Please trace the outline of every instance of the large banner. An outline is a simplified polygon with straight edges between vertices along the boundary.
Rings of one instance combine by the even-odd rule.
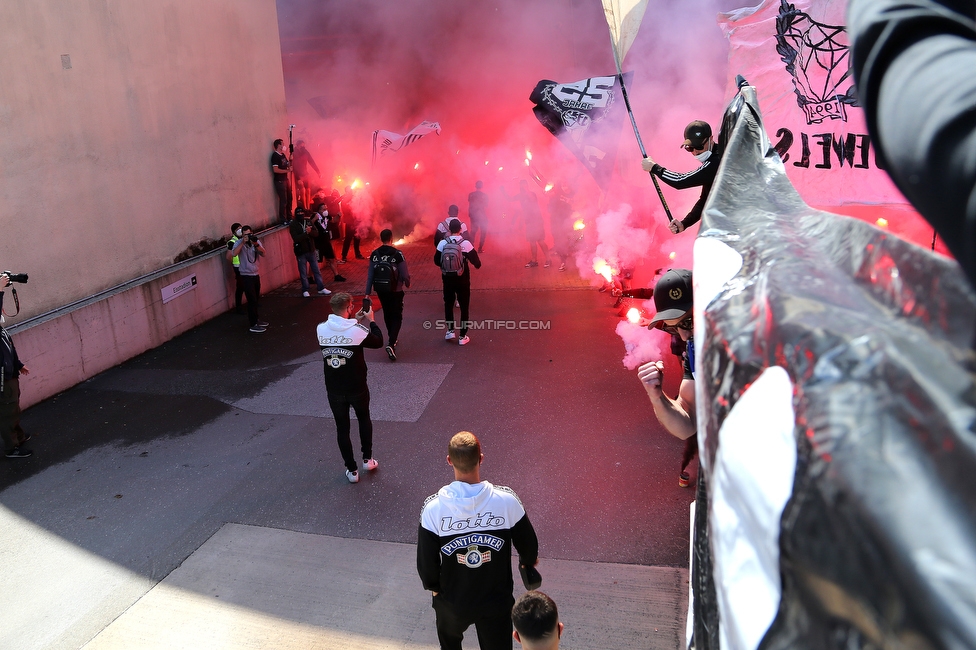
[[[820,206],[840,206],[848,203],[869,204],[903,204],[907,203],[885,172],[877,167],[863,112],[858,106],[850,66],[849,45],[845,22],[846,0],[765,0],[762,4],[720,15],[720,24],[730,41],[730,77],[740,74],[757,90],[759,102],[772,143],[784,161],[789,179],[806,202]],[[733,84],[728,91],[729,98],[737,92]]]
[[[728,107],[723,132],[725,153],[706,205],[694,253],[694,338],[696,345],[696,406],[702,475],[693,568],[695,648],[799,650],[890,648],[976,648],[976,356],[972,348],[976,319],[976,295],[956,262],[909,243],[865,222],[812,209],[801,199],[786,176],[798,168],[772,154],[754,88],[746,86]]]
[[[605,76],[585,79],[574,83],[559,83],[548,80],[539,81],[529,98],[536,106],[532,109],[538,120],[580,160],[604,191],[608,188],[614,167],[621,126],[626,109],[621,94],[619,76]],[[625,73],[624,78],[629,85],[633,73]]]

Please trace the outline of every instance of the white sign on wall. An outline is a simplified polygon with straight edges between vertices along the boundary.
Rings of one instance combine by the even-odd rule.
[[[194,289],[197,284],[197,276],[194,274],[181,279],[176,282],[166,286],[161,289],[162,300],[164,304]]]

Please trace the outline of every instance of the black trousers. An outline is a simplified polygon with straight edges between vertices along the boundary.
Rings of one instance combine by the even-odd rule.
[[[24,443],[25,434],[20,424],[21,414],[21,409],[19,404],[20,394],[18,371],[14,370],[14,377],[5,377],[3,382],[2,395],[0,395],[0,436],[3,442],[4,451],[8,452]]]
[[[239,312],[242,307],[242,302],[245,292],[241,274],[238,267],[234,267],[235,281],[235,309]]]
[[[279,180],[275,177],[274,182],[274,187],[278,200],[278,219],[283,222],[290,220],[290,204],[289,187],[287,182],[287,178],[283,180]],[[279,175],[286,177],[286,175]]]
[[[511,609],[483,612],[465,615],[458,612],[440,596],[434,596],[432,603],[436,616],[436,627],[441,650],[462,650],[463,632],[473,624],[476,628],[480,650],[511,650],[513,644]]]
[[[350,224],[346,224],[346,232],[342,249],[342,259],[346,261],[351,243],[353,245],[355,256],[358,258],[363,257],[360,250],[361,238],[355,235],[355,228]]]
[[[359,425],[359,431],[363,461],[372,458],[372,437],[373,429],[369,411],[370,396],[368,390],[358,395],[328,395],[329,404],[334,416],[337,432],[337,441],[346,469],[356,471],[358,467],[350,438],[351,420],[349,412],[351,406],[355,412]]]
[[[258,310],[260,291],[260,276],[240,275],[246,299],[249,324],[252,328],[259,320]]]
[[[398,335],[402,325],[404,293],[404,291],[386,292],[376,291],[382,309],[384,321],[387,329],[389,345],[395,346],[398,339]]]
[[[487,218],[477,218],[479,219],[472,218],[470,234],[471,238],[470,240],[473,246],[480,231],[480,243],[476,246],[479,251],[484,248],[485,239],[487,234]]]
[[[466,336],[467,326],[469,320],[470,284],[470,269],[462,275],[442,275],[445,312],[445,319],[449,330],[455,330],[454,311],[454,304],[456,299],[460,307],[460,337]]]

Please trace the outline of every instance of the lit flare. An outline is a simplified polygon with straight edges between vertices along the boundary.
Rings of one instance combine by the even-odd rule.
[[[585,223],[583,219],[579,219],[575,221],[573,225],[573,229],[577,231],[582,230],[585,228]]]

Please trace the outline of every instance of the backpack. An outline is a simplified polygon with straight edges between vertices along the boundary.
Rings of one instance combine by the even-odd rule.
[[[460,243],[455,242],[449,237],[444,240],[445,244],[441,254],[441,268],[442,274],[453,273],[460,275],[464,272],[464,261],[462,248]]]
[[[377,292],[391,292],[396,290],[399,280],[397,268],[388,255],[372,260],[373,280],[373,286]]]

